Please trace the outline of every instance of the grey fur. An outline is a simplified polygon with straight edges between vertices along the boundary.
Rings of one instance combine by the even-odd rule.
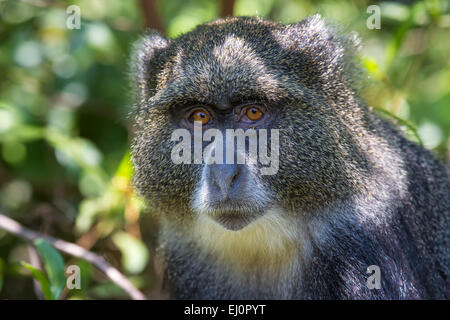
[[[147,199],[152,210],[162,221],[161,243],[164,247],[167,266],[167,283],[175,298],[213,299],[269,298],[291,299],[450,299],[450,170],[428,151],[405,138],[395,125],[372,112],[359,98],[357,88],[363,73],[358,68],[353,55],[359,43],[354,35],[343,35],[325,24],[320,17],[314,16],[296,24],[283,25],[256,18],[231,18],[213,21],[173,40],[168,40],[154,32],[147,34],[137,45],[132,71],[132,85],[136,90],[136,136],[132,147],[136,187]],[[202,177],[202,165],[174,165],[170,158],[171,147],[170,134],[178,126],[172,115],[180,107],[192,104],[223,105],[255,100],[265,102],[277,116],[270,126],[280,129],[280,168],[276,175],[258,177],[258,184],[286,221],[291,221],[301,250],[283,271],[271,277],[261,268],[251,273],[238,273],[228,264],[203,249],[190,237],[196,215],[192,207],[192,199]],[[380,267],[382,275],[381,289],[368,290],[366,268],[374,264]]]

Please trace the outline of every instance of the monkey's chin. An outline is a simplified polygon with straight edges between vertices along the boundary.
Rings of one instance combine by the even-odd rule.
[[[223,213],[217,214],[211,217],[214,220],[219,224],[225,228],[231,231],[238,231],[246,227],[259,218],[263,214],[256,214],[227,212],[228,213]]]

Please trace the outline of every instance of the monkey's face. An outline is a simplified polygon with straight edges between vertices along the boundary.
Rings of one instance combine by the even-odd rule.
[[[272,124],[277,121],[276,116],[267,103],[257,102],[215,104],[200,103],[164,108],[152,108],[147,111],[134,146],[134,160],[136,167],[136,184],[158,211],[163,211],[175,216],[191,219],[197,216],[206,217],[231,230],[241,229],[266,213],[274,204],[272,192],[262,175],[276,175],[279,168],[279,134],[277,129],[274,133]]]
[[[206,24],[174,40],[168,40],[157,34],[148,35],[140,44],[135,68],[138,74],[139,107],[137,119],[137,133],[133,147],[136,186],[149,201],[150,207],[182,223],[199,217],[206,217],[228,229],[237,230],[245,227],[275,208],[291,209],[308,208],[324,204],[335,191],[352,189],[344,182],[349,180],[343,155],[354,150],[346,150],[346,141],[351,140],[339,120],[338,111],[330,106],[330,99],[343,99],[335,93],[346,83],[337,67],[340,47],[329,39],[323,26],[314,20],[290,26],[276,24],[259,19],[233,18]],[[334,75],[327,74],[331,67],[337,68]]]

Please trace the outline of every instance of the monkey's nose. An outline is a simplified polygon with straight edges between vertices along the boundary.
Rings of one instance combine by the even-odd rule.
[[[214,164],[209,166],[210,183],[219,190],[224,200],[238,189],[242,179],[241,178],[243,169],[243,165],[233,164]]]

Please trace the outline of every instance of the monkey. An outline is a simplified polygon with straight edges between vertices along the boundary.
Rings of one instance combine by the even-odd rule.
[[[431,152],[408,138],[392,120],[379,114],[364,103],[360,88],[365,76],[356,55],[361,45],[357,35],[343,31],[315,15],[293,24],[283,24],[256,17],[229,17],[208,22],[174,39],[170,39],[155,31],[146,32],[135,44],[130,74],[134,99],[133,118],[135,133],[131,146],[135,188],[148,202],[149,210],[158,217],[161,227],[159,237],[166,267],[164,282],[173,299],[450,299],[450,169]],[[207,162],[195,163],[190,155],[185,163],[173,163],[173,150],[182,139],[174,141],[173,134],[178,128],[192,134],[197,128],[203,135],[212,128],[224,136],[227,130],[266,130],[268,142],[278,131],[279,161],[275,174],[261,174],[263,163]],[[369,286],[369,266],[379,267],[379,287]],[[221,151],[218,143],[213,150]],[[246,147],[242,154],[249,156]],[[186,145],[193,144],[187,137]],[[237,147],[231,157],[237,156]]]

